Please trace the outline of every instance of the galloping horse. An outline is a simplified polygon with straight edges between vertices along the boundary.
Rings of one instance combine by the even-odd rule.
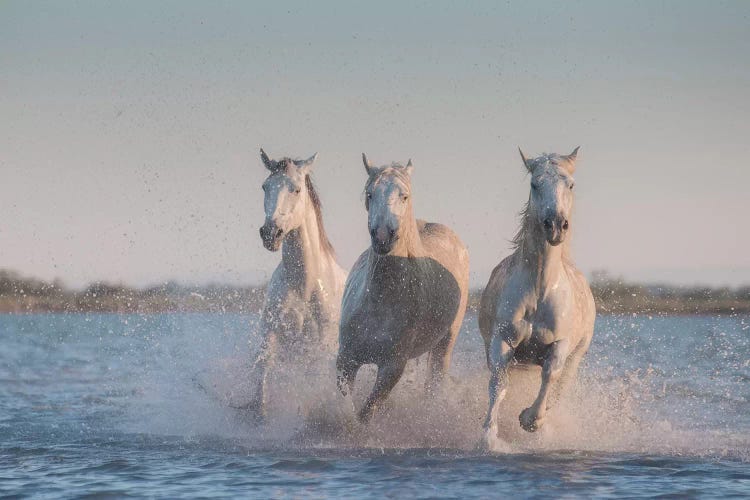
[[[363,153],[363,160],[368,177],[365,189],[371,245],[355,263],[347,280],[342,307],[337,365],[339,390],[344,394],[351,393],[358,370],[364,364],[372,363],[378,366],[376,382],[358,416],[360,421],[367,422],[379,404],[385,400],[402,375],[408,360],[429,352],[427,390],[431,390],[438,384],[449,367],[452,351],[465,312],[468,295],[468,252],[457,236],[446,226],[414,219],[411,197],[411,161],[405,166],[396,164],[380,167],[372,166]]]
[[[497,435],[497,410],[506,393],[508,383],[507,370],[512,362],[542,365],[540,390],[533,404],[521,412],[519,419],[523,429],[532,433],[543,425],[548,409],[548,398],[552,384],[560,380],[560,394],[576,376],[581,359],[587,351],[592,338],[595,318],[595,306],[590,288],[584,276],[574,265],[569,254],[569,234],[573,199],[574,175],[577,152],[577,148],[569,155],[547,154],[528,160],[521,151],[522,160],[531,176],[531,190],[528,202],[521,214],[523,223],[514,240],[515,251],[495,268],[482,295],[479,314],[479,326],[484,341],[488,367],[490,371],[489,392],[489,407],[484,424],[485,437],[490,443]]]
[[[259,231],[266,250],[276,251],[282,246],[282,260],[274,272],[268,286],[261,321],[261,334],[263,338],[260,354],[256,361],[257,388],[254,400],[245,407],[256,409],[263,418],[266,412],[266,381],[268,369],[276,356],[279,345],[286,351],[294,347],[310,348],[325,352],[335,352],[337,343],[336,327],[339,320],[341,300],[346,274],[336,261],[334,250],[324,230],[321,203],[310,177],[311,167],[317,157],[317,153],[305,161],[286,158],[272,161],[261,148],[261,160],[271,173],[263,183],[265,216],[265,222]]]

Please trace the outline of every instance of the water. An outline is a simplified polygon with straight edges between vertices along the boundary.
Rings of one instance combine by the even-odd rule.
[[[539,434],[527,434],[518,427],[517,414],[531,400],[538,383],[537,373],[517,372],[502,415],[498,453],[488,453],[479,448],[487,379],[475,317],[468,314],[444,391],[430,400],[422,396],[424,362],[412,363],[388,404],[367,428],[359,428],[334,388],[332,359],[276,370],[271,385],[273,404],[269,424],[260,426],[236,407],[248,396],[248,359],[257,346],[256,317],[239,315],[168,314],[147,316],[99,315],[0,315],[0,493],[46,497],[91,495],[168,497],[185,496],[237,497],[408,496],[424,497],[571,496],[750,496],[750,317],[598,317],[595,337],[576,391],[552,413],[550,424]],[[354,400],[360,405],[372,378],[372,370],[362,371]]]

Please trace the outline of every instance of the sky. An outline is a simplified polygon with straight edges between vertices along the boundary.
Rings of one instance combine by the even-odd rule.
[[[750,283],[750,56],[750,2],[693,1],[451,2],[206,2],[1,1],[0,10],[0,267],[78,287],[96,279],[142,286],[172,280],[188,283],[225,282],[250,285],[268,280],[281,255],[264,250],[257,232],[264,219],[261,184],[267,174],[257,153],[260,145],[272,156],[306,157],[319,152],[313,175],[323,201],[326,229],[346,270],[369,244],[362,191],[366,177],[360,158],[363,151],[376,164],[413,159],[412,197],[418,217],[452,226],[470,249],[472,285],[484,285],[492,268],[507,255],[530,184],[516,147],[531,157],[545,152],[567,153],[580,144],[572,241],[573,258],[585,273],[603,269],[629,280],[734,286]]]

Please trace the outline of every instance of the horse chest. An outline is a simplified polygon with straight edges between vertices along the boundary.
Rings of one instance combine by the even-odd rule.
[[[552,343],[567,335],[568,324],[567,317],[568,303],[565,292],[558,292],[538,299],[534,308],[530,310],[527,319],[531,325],[531,341],[537,343],[547,345]]]

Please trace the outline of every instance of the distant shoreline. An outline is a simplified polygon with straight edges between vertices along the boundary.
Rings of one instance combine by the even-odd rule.
[[[261,311],[265,294],[265,286],[242,286],[219,285],[191,286],[169,283],[148,288],[138,289],[119,284],[95,283],[79,291],[69,289],[59,282],[49,283],[38,279],[23,277],[12,271],[0,270],[0,314],[49,313],[100,313],[147,314],[197,312],[202,313],[248,313]],[[738,288],[679,287],[667,285],[647,285],[628,283],[610,277],[604,273],[597,273],[591,282],[598,313],[619,315],[632,314],[662,316],[687,315],[721,315],[750,314],[750,286]],[[470,291],[469,307],[476,310],[481,294],[481,288]]]

